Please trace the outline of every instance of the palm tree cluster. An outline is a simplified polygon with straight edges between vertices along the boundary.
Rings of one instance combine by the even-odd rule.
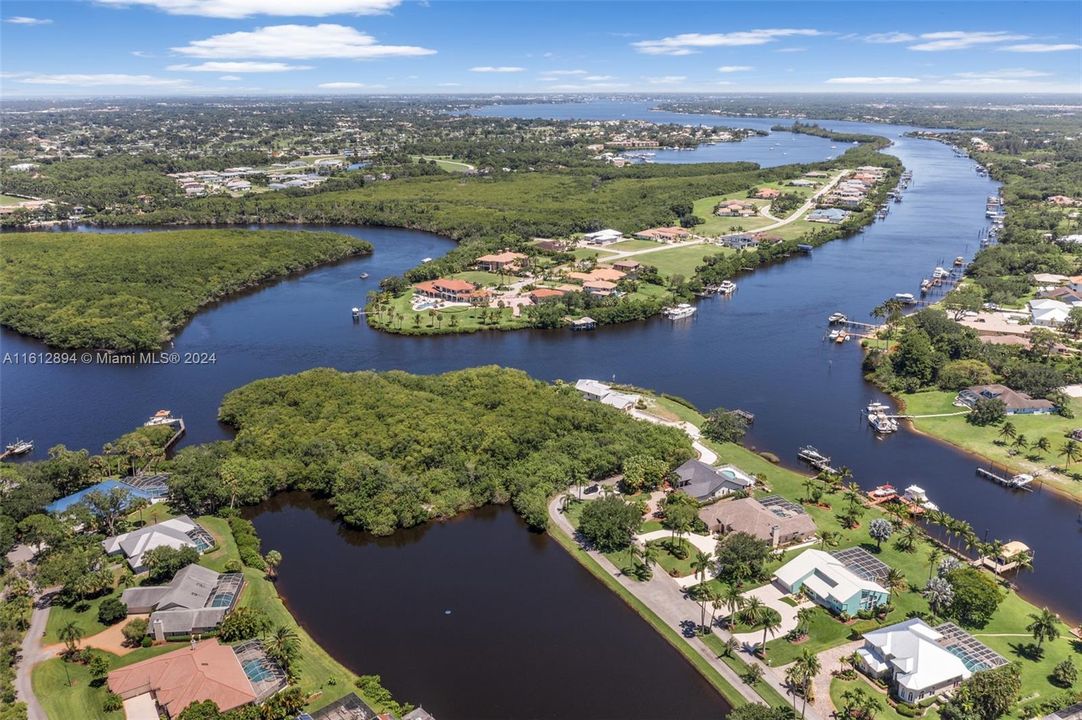
[[[807,704],[810,700],[814,703],[813,682],[815,678],[821,671],[821,665],[816,655],[807,649],[803,649],[800,657],[790,665],[785,674],[786,683],[792,693],[800,695],[803,700],[801,711],[801,718],[804,718]]]

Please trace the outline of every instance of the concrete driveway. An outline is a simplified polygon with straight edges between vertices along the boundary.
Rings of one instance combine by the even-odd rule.
[[[781,600],[786,594],[783,590],[772,583],[748,591],[742,595],[746,598],[756,597],[766,606],[777,611],[781,619],[781,625],[773,636],[768,634],[767,638],[768,642],[775,637],[780,637],[797,627],[797,614],[798,608],[786,603]],[[742,643],[756,644],[762,641],[763,634],[760,630],[754,632],[734,634],[733,637]]]

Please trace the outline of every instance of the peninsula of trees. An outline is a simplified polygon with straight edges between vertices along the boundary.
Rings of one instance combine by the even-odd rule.
[[[371,244],[343,234],[290,231],[253,231],[226,229],[111,234],[71,233],[21,233],[7,235],[0,247],[0,324],[60,348],[100,348],[125,352],[157,349],[202,306],[273,279],[352,255],[371,252]]]

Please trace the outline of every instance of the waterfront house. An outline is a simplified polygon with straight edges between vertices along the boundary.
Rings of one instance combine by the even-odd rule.
[[[521,260],[524,260],[527,256],[522,253],[506,251],[501,253],[484,255],[477,258],[476,262],[477,266],[480,270],[496,273],[511,271],[517,268]]]
[[[874,608],[887,602],[888,591],[876,582],[862,578],[849,569],[843,561],[826,552],[809,548],[779,568],[774,574],[775,581],[788,593],[797,594],[803,591],[818,604],[837,614],[855,615],[862,610]]]
[[[138,586],[125,589],[121,598],[130,614],[151,613],[148,630],[156,641],[173,640],[213,631],[233,608],[238,600],[244,581],[242,573],[218,573],[208,568],[193,564],[180,570],[169,583],[163,586]]]
[[[988,384],[968,387],[959,392],[954,404],[958,406],[973,407],[979,399],[997,399],[1003,402],[1006,415],[1025,414],[1051,414],[1057,409],[1051,401],[1043,399],[1035,399],[1024,393],[1013,390],[1003,384]]]
[[[699,516],[711,532],[726,534],[733,532],[744,532],[768,543],[775,548],[805,541],[815,536],[816,528],[813,520],[798,506],[786,504],[766,506],[755,498],[743,498],[713,505],[700,509]]]
[[[567,278],[579,281],[583,283],[601,281],[613,283],[617,282],[625,277],[625,273],[617,269],[606,267],[597,267],[588,273],[578,272],[573,272],[567,273]]]
[[[731,235],[721,238],[720,243],[733,249],[740,250],[754,247],[758,244],[754,237],[749,234],[743,233],[741,234]]]
[[[185,547],[194,547],[201,553],[212,547],[214,543],[212,536],[203,528],[185,514],[159,523],[146,526],[130,532],[107,538],[102,543],[103,547],[108,555],[124,554],[134,573],[139,574],[146,570],[143,560],[145,553],[154,548],[166,546],[178,549]]]
[[[614,407],[624,411],[630,410],[639,402],[641,396],[634,394],[624,393],[613,389],[610,385],[591,379],[580,379],[576,382],[575,387],[585,399]]]
[[[636,275],[642,265],[638,261],[630,260],[618,260],[612,263],[613,270],[614,269],[621,272],[628,276],[632,276]]]
[[[444,278],[414,284],[414,288],[417,293],[429,297],[448,301],[475,304],[485,302],[488,297],[488,292],[465,280]]]
[[[617,288],[617,284],[613,282],[602,280],[592,280],[583,283],[583,290],[588,294],[597,297],[606,297],[612,295]]]
[[[887,681],[893,694],[905,702],[916,703],[955,687],[972,674],[960,658],[942,646],[943,635],[917,617],[907,621],[865,633],[863,646],[856,651],[860,669],[867,674]]]
[[[750,201],[736,200],[727,200],[719,203],[714,210],[714,215],[722,217],[751,217],[757,215],[759,211],[758,206]]]
[[[586,316],[569,321],[572,330],[577,331],[594,330],[597,326],[597,321],[591,317]]]
[[[534,304],[540,304],[543,302],[554,300],[562,297],[567,294],[565,291],[553,288],[541,287],[531,291],[528,296]]]
[[[160,501],[166,497],[168,489],[165,483],[168,475],[162,474],[150,476],[135,476],[120,480],[112,478],[107,479],[50,503],[45,509],[49,513],[62,513],[79,503],[84,501],[87,495],[95,492],[106,493],[116,489],[124,490],[129,494],[126,505],[130,506],[135,499],[142,499],[152,503]]]
[[[635,233],[635,237],[645,240],[650,240],[665,243],[675,243],[686,239],[691,236],[688,230],[681,227],[672,226],[670,227],[658,227],[645,230]]]
[[[780,191],[774,188],[765,187],[757,189],[752,196],[757,199],[761,199],[772,200],[777,198],[781,195]]]
[[[212,638],[172,652],[158,656],[114,670],[108,676],[108,688],[125,700],[125,709],[128,717],[157,718],[159,709],[169,718],[175,718],[191,704],[211,700],[224,712],[255,702],[258,694],[233,649]],[[129,709],[129,703],[131,708],[139,708],[143,714],[134,714]]]
[[[692,459],[687,461],[673,471],[672,485],[675,489],[685,493],[701,503],[713,501],[734,493],[749,490],[755,485],[755,480],[745,473],[732,465],[721,467],[712,466],[697,459]]]
[[[566,248],[566,244],[564,241],[551,239],[537,239],[535,242],[535,246],[540,249],[550,252],[563,252]]]
[[[837,208],[822,208],[813,211],[807,215],[806,220],[810,222],[817,222],[831,224],[839,224],[845,221],[850,214],[848,211]]]

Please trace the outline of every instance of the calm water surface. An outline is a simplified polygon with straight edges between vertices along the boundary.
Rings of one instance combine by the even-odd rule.
[[[915,181],[889,217],[850,239],[836,241],[803,256],[737,279],[739,290],[731,299],[706,299],[692,319],[678,323],[658,319],[587,333],[527,331],[422,338],[392,337],[352,322],[348,312],[379,279],[446,251],[452,243],[430,234],[384,228],[320,227],[365,237],[376,245],[376,253],[292,278],[201,312],[175,339],[176,352],[215,352],[215,365],[2,367],[2,443],[20,435],[37,441],[36,458],[52,443],[96,449],[164,406],[187,418],[190,443],[228,437],[214,418],[222,394],[254,379],[320,366],[432,373],[490,363],[520,368],[542,379],[593,377],[631,383],[687,397],[701,408],[743,407],[758,415],[748,444],[773,451],[791,465],[800,444],[812,443],[852,469],[861,486],[920,484],[944,510],[971,523],[979,535],[1022,540],[1035,550],[1036,570],[1016,579],[1027,596],[1079,620],[1082,591],[1082,526],[1077,505],[1046,492],[1017,494],[975,477],[973,458],[906,430],[880,440],[859,420],[859,409],[883,396],[860,378],[861,353],[855,344],[839,347],[823,342],[826,315],[838,310],[858,319],[895,292],[913,292],[934,266],[976,252],[986,197],[998,188],[942,144],[902,137],[903,128],[824,121],[832,129],[888,135]],[[608,627],[623,640],[648,629],[625,611],[546,538],[528,535],[506,511],[488,511],[388,541],[363,540],[292,497],[268,504],[256,521],[264,538],[287,555],[281,583],[300,620],[357,671],[382,673],[391,689],[440,710],[433,697],[458,714],[457,696],[472,705],[463,716],[500,715],[504,700],[488,697],[494,686],[514,687],[522,675],[532,676],[534,692],[517,700],[518,715],[545,717],[547,681],[573,683],[565,676],[550,676],[546,664],[509,662],[523,646],[507,647],[507,624],[494,633],[488,617],[462,614],[473,587],[489,587],[494,570],[487,557],[511,547],[523,570],[492,589],[506,606],[532,607],[533,598],[563,587],[550,612],[562,620],[535,634],[532,616],[511,634],[534,633],[530,654],[580,648],[581,626]],[[572,696],[584,703],[611,703],[621,695],[595,689],[626,676],[625,689],[632,689],[645,652],[657,654],[645,637],[603,665],[566,661],[583,675]],[[668,115],[631,103],[500,107],[486,113],[606,119],[622,114],[666,121]],[[447,633],[457,627],[469,643],[432,642],[425,610],[402,598],[434,593],[453,606]],[[672,116],[677,121],[769,128],[776,120]],[[467,548],[452,572],[426,572],[445,546]],[[42,350],[40,343],[0,330],[2,352]],[[612,707],[630,717],[652,717],[635,701]],[[698,678],[689,667],[676,663],[691,698]],[[408,668],[430,661],[444,668],[418,677]],[[465,685],[455,671],[462,666],[475,670],[477,685]],[[819,138],[786,134],[786,142],[825,143]],[[360,598],[364,627],[346,598]],[[325,589],[339,577],[352,579],[349,588]],[[337,572],[342,563],[362,568],[361,574]],[[322,566],[319,582],[303,574]]]

